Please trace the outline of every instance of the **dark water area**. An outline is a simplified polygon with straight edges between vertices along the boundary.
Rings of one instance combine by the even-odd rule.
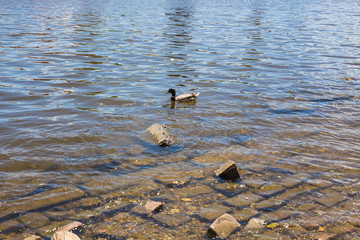
[[[320,233],[332,238],[359,239],[360,171],[360,97],[360,3],[356,1],[310,1],[304,0],[242,1],[164,0],[116,1],[78,0],[50,1],[0,0],[0,220],[0,239],[22,239],[26,234],[37,233],[46,238],[64,222],[75,219],[85,222],[85,215],[98,216],[102,219],[93,230],[83,232],[83,239],[182,239],[184,231],[188,239],[206,239],[206,230],[215,218],[203,216],[204,210],[214,205],[235,216],[242,225],[229,239],[294,239],[313,239]],[[123,206],[135,206],[154,196],[166,202],[168,207],[163,213],[184,220],[172,225],[160,217],[141,218]],[[154,123],[166,124],[177,141],[168,148],[157,147],[145,130]],[[243,179],[234,183],[222,182],[212,172],[229,159],[236,161]],[[276,208],[236,205],[230,199],[241,192],[262,196],[261,202],[282,201]],[[175,88],[179,94],[195,90],[201,93],[196,102],[171,104],[169,95],[163,94],[170,88]],[[270,227],[255,234],[244,227],[252,216],[263,218],[269,222],[279,224],[275,230]],[[104,223],[115,222],[119,228],[128,229],[129,220],[137,225],[126,232],[116,231]],[[123,222],[118,215],[103,214],[109,208],[128,215]],[[305,219],[322,223],[315,227],[308,226]],[[286,211],[297,212],[270,218],[269,213],[282,214]],[[36,224],[27,219],[45,219],[43,224]],[[239,214],[250,209],[258,212],[253,215]]]

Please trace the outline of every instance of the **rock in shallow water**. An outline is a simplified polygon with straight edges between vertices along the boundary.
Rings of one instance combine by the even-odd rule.
[[[80,240],[80,238],[75,234],[70,232],[64,231],[60,231],[62,232],[56,232],[51,238],[51,240]]]
[[[240,226],[240,225],[232,215],[228,214],[223,214],[223,215],[219,217],[213,222],[208,230],[207,234],[209,238],[213,238],[218,237],[223,239],[224,238],[228,237],[236,228]]]
[[[225,180],[229,180],[233,181],[239,178],[240,178],[239,171],[238,173],[237,167],[235,162],[231,160],[230,160],[225,163],[217,170],[215,171],[216,175]]]
[[[147,129],[147,130],[156,142],[158,146],[164,147],[168,146],[174,142],[173,138],[171,136],[168,131],[166,126],[164,125],[158,124],[154,124]]]

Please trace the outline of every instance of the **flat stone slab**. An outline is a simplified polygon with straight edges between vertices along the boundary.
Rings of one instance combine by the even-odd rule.
[[[317,199],[316,201],[321,204],[327,207],[330,207],[335,205],[347,199],[347,197],[341,194],[334,192],[335,193],[330,193],[326,194],[323,196]]]
[[[26,212],[37,209],[50,206],[56,204],[66,201],[73,200],[82,197],[86,195],[86,193],[75,186],[70,185],[68,186],[62,187],[54,189],[37,194],[12,201],[2,207],[0,205],[0,217],[3,217],[9,214],[19,213]]]
[[[228,237],[234,230],[240,226],[240,225],[237,221],[232,215],[226,213],[216,219],[210,226],[208,230],[207,234],[209,238],[213,238],[218,237],[222,239]]]
[[[213,206],[202,208],[198,213],[199,216],[205,219],[209,220],[213,220],[217,218],[227,212],[231,211],[231,209],[232,208],[221,205],[213,205]]]
[[[147,129],[147,130],[152,137],[155,142],[156,142],[158,146],[165,147],[171,145],[174,141],[167,129],[167,126],[159,124],[154,124]]]
[[[260,201],[264,199],[264,198],[258,195],[251,193],[243,193],[231,198],[226,200],[225,202],[233,206],[240,207],[242,207],[250,205],[251,203],[255,203]]]
[[[189,216],[178,214],[169,214],[164,212],[160,212],[160,213],[153,216],[153,218],[162,223],[170,227],[175,227],[183,224],[187,222],[191,219]]]
[[[229,180],[233,181],[239,178],[240,178],[239,172],[238,171],[237,166],[235,162],[231,160],[230,160],[225,163],[217,170],[215,172],[216,175],[221,178],[225,180]]]

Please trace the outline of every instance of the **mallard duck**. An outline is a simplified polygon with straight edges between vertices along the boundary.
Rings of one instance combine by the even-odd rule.
[[[176,96],[176,91],[174,89],[170,88],[165,94],[170,93],[172,94],[171,99],[173,101],[188,101],[195,100],[200,94],[200,92],[194,92],[186,93]]]

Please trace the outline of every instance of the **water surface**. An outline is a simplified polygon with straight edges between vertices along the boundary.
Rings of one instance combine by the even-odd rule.
[[[71,0],[59,1],[1,1],[0,18],[0,123],[1,141],[0,156],[1,206],[10,206],[14,200],[71,184],[91,192],[91,182],[103,179],[105,184],[119,184],[129,174],[139,181],[145,177],[155,181],[164,164],[175,171],[187,171],[182,164],[170,164],[176,162],[191,163],[193,158],[210,153],[219,154],[229,150],[249,159],[248,166],[238,166],[254,173],[305,173],[316,179],[330,180],[342,187],[349,183],[359,184],[360,124],[359,120],[360,4],[353,1],[327,1],[317,2],[304,0],[242,1],[162,0],[124,1]],[[154,145],[146,130],[153,123],[167,124],[178,141],[174,145],[164,149]],[[176,88],[177,92],[200,91],[201,95],[195,103],[171,105],[169,97],[163,93],[170,88]],[[193,164],[191,168],[201,169],[210,165]],[[355,201],[357,194],[347,193],[347,197]],[[136,195],[139,200],[143,200],[140,190]],[[25,226],[20,232],[31,229]]]

